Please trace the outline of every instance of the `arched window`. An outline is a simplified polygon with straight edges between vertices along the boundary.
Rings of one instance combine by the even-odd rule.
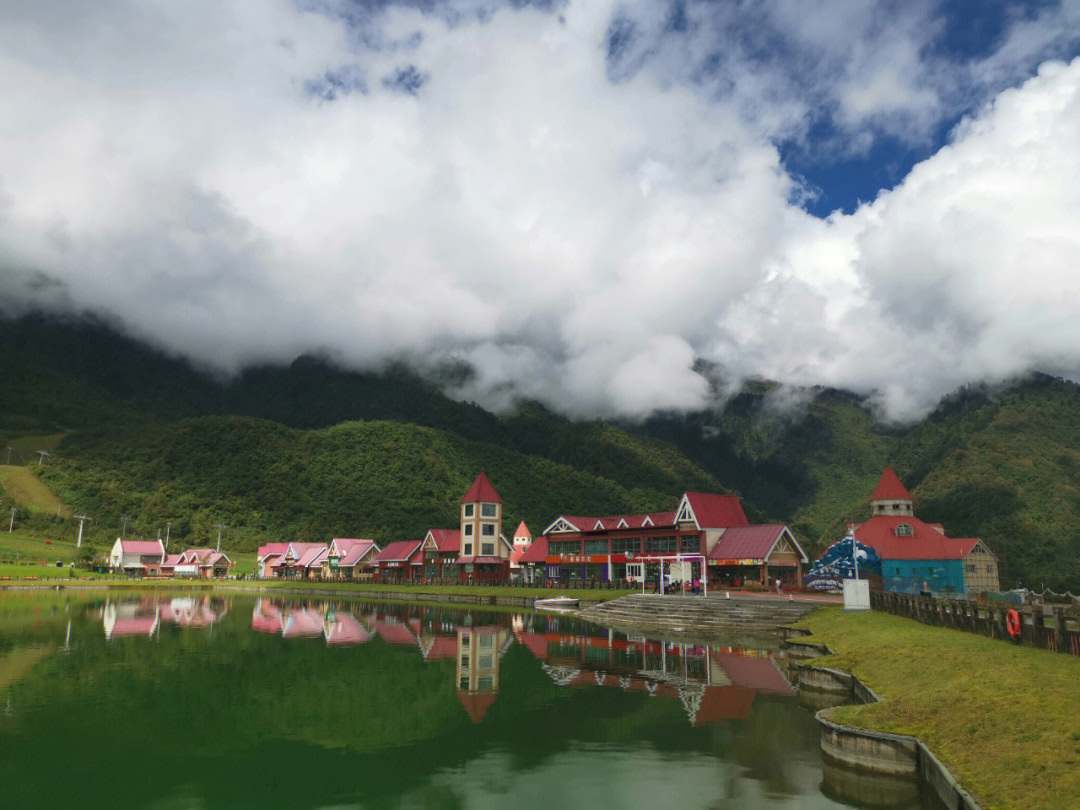
[[[910,537],[914,536],[914,531],[911,525],[904,523],[899,523],[895,529],[895,535],[899,537]]]

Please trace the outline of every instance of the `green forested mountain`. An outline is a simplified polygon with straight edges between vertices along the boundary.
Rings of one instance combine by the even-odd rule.
[[[920,518],[942,522],[953,536],[983,536],[1001,557],[1010,583],[1080,590],[1080,387],[1041,375],[995,390],[973,389],[957,392],[917,425],[884,427],[864,400],[832,389],[806,392],[797,406],[782,406],[779,389],[769,383],[752,383],[722,407],[690,415],[656,417],[641,425],[574,423],[530,402],[505,417],[447,398],[433,385],[400,366],[368,374],[343,372],[315,358],[302,358],[287,367],[254,369],[224,382],[91,323],[25,319],[0,322],[0,442],[27,435],[64,434],[40,475],[71,505],[95,515],[93,531],[100,541],[115,533],[121,512],[135,515],[135,532],[152,535],[169,518],[183,543],[208,543],[224,521],[228,546],[247,549],[266,539],[372,535],[384,541],[415,536],[427,527],[454,524],[456,503],[476,472],[486,470],[506,500],[508,530],[522,518],[537,532],[557,513],[670,508],[683,489],[732,490],[742,495],[752,518],[787,520],[808,543],[820,547],[840,537],[845,521],[866,518],[869,496],[884,465],[892,464],[912,491]]]

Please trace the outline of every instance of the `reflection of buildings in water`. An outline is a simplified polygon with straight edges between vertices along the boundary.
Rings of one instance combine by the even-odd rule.
[[[208,628],[227,614],[227,603],[221,598],[203,595],[196,597],[177,597],[166,599],[151,597],[121,602],[107,602],[100,612],[106,639],[128,636],[148,636],[158,631],[163,623],[169,623],[181,627]]]
[[[158,604],[144,600],[127,602],[106,602],[101,611],[101,617],[106,640],[130,636],[151,636],[158,630],[160,621]]]
[[[595,685],[680,699],[692,725],[744,719],[749,716],[753,700],[758,692],[789,697],[796,694],[769,652],[703,645],[676,644],[615,637],[613,633],[602,636],[588,636],[567,632],[537,632],[523,628],[515,634],[517,639],[539,659],[545,672],[559,685],[577,687]]]
[[[323,634],[327,645],[353,645],[366,643],[369,639],[370,635],[366,628],[362,625],[357,617],[349,613],[333,612],[327,614],[324,624]]]
[[[510,635],[506,628],[494,626],[477,627],[457,627],[456,693],[473,723],[479,723],[495,700],[499,686],[499,663],[510,644]]]

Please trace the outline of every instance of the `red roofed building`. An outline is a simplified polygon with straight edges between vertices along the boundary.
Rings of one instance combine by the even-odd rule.
[[[411,579],[420,574],[423,541],[417,540],[411,541],[397,541],[388,544],[372,558],[372,563],[376,572],[380,579],[389,580]]]
[[[330,543],[326,559],[325,578],[340,580],[355,580],[364,578],[372,573],[374,557],[378,554],[380,549],[372,539],[335,538]]]
[[[912,497],[891,467],[886,467],[871,497],[871,518],[864,523],[851,525],[857,542],[874,549],[882,562],[882,576],[885,589],[894,592],[919,593],[926,589],[936,593],[962,595],[1000,590],[998,559],[980,538],[948,538],[942,525],[927,523],[914,516]]]
[[[160,540],[151,541],[143,540],[129,540],[117,538],[110,552],[108,560],[110,568],[115,571],[141,576],[157,576],[162,574],[161,566],[166,557],[164,548]]]
[[[502,500],[485,474],[481,471],[461,501],[459,530],[460,550],[456,563],[460,579],[473,582],[499,582],[508,579],[510,554],[513,548],[502,533]]]
[[[750,579],[761,582],[776,576],[791,582],[801,582],[801,565],[808,560],[787,526],[751,527],[737,495],[686,492],[674,511],[595,517],[560,515],[542,533],[547,542],[545,578],[562,582],[578,580],[612,581],[618,579],[659,581],[658,561],[662,560],[676,581],[702,578],[702,561],[707,560],[708,580],[716,583]],[[754,554],[741,554],[749,540],[754,539]],[[733,531],[732,543],[721,544],[722,538]],[[691,559],[677,563],[677,559],[686,556]]]

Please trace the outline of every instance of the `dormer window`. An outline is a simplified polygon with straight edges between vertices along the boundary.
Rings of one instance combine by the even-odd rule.
[[[464,504],[464,515],[467,519],[473,517],[474,513],[474,504]]]
[[[497,508],[496,504],[492,503],[483,503],[481,506],[481,517],[496,517]]]
[[[895,535],[899,537],[914,537],[914,532],[913,528],[911,525],[904,523],[899,523],[895,529]]]

